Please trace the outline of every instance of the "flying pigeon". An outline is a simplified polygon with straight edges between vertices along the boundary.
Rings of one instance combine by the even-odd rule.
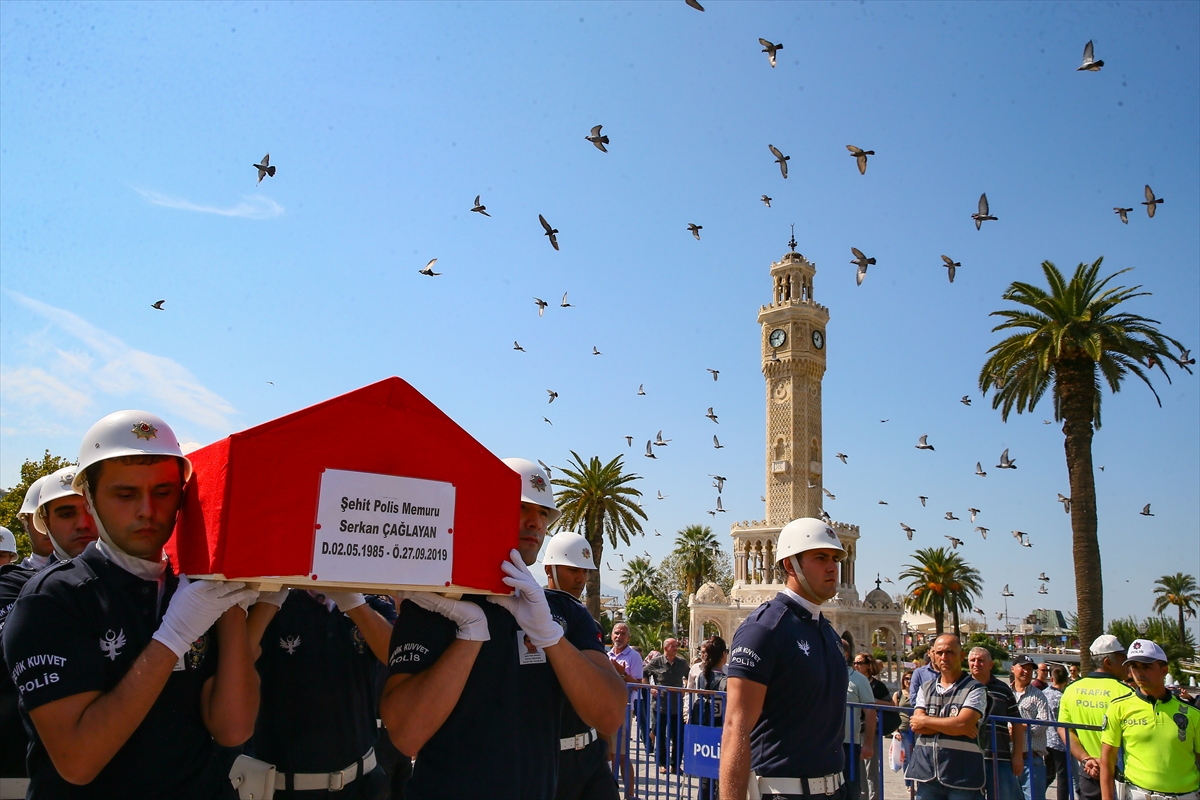
[[[1052,424],[1051,420],[1043,420],[1043,424],[1045,425],[1049,425]]]
[[[903,529],[906,534],[909,541],[912,540],[915,529],[909,526],[904,523],[900,523],[901,528]]]
[[[520,346],[518,342],[514,340],[513,347],[513,349],[518,351],[525,352],[526,352],[524,348]]]
[[[264,177],[269,176],[273,178],[276,173],[276,167],[269,165],[269,152],[263,158],[261,162],[252,166],[258,170],[258,178],[256,183],[261,183]]]
[[[978,231],[983,221],[994,221],[999,219],[990,215],[988,200],[985,193],[980,196],[978,207],[978,213],[970,215],[975,222]]]
[[[560,303],[560,307],[566,308],[574,306],[567,301],[568,292],[564,292],[563,298]]]
[[[1144,507],[1140,513],[1141,515],[1146,516],[1156,516],[1150,512],[1150,508],[1151,504],[1147,503]]]
[[[548,237],[551,244],[556,251],[560,250],[557,240],[556,235],[559,231],[551,226],[540,213],[539,216],[539,220],[545,232],[544,235]]]
[[[1180,366],[1194,365],[1196,362],[1195,358],[1190,357],[1190,350],[1181,348],[1181,354],[1176,360]]]
[[[715,423],[719,424],[717,415],[713,411],[713,407],[708,407],[705,417],[711,419]]]
[[[632,441],[633,437],[631,435],[627,435],[623,437],[626,439],[627,443],[627,447],[631,447],[632,445]]]
[[[638,396],[646,396],[646,393],[644,391],[644,384],[639,384],[639,387],[637,393]]]
[[[553,424],[547,417],[543,416],[543,421],[552,426],[553,426]]]
[[[889,577],[885,577],[884,579],[883,577],[883,582],[889,583],[890,584],[894,584],[894,583]]]
[[[1039,594],[1044,594],[1042,595],[1048,594],[1048,592],[1044,583],[1042,583],[1038,591]]]
[[[761,201],[770,209],[772,198],[764,194],[761,197]]]
[[[823,508],[820,513],[821,519],[828,524],[832,524],[831,516],[826,512]]]
[[[554,400],[559,396],[557,392],[552,390],[548,389],[547,390],[549,397],[549,403],[553,403]]]
[[[959,402],[966,406],[970,406],[972,401],[968,395],[964,395]]]
[[[696,0],[685,0],[686,4],[691,7],[699,11],[703,12],[704,10],[703,6]]]
[[[1127,214],[1133,210],[1133,208],[1114,207],[1113,209],[1114,213],[1118,215],[1122,223],[1128,224],[1128,219]]]
[[[922,507],[926,507],[926,502],[928,498],[927,496],[918,496],[918,498],[921,502]]]
[[[669,439],[663,439],[662,430],[660,430],[657,434],[654,442],[652,443],[656,446],[667,446],[669,442],[674,441]]]
[[[868,266],[876,264],[876,260],[874,257],[868,258],[857,248],[851,247],[852,254],[856,257],[850,263],[858,266],[856,278],[857,285],[861,285],[865,277]]]
[[[788,170],[786,162],[790,160],[790,156],[784,156],[774,145],[770,144],[768,146],[770,150],[775,157],[780,167],[783,178],[786,179]]]
[[[925,450],[934,451],[935,448],[927,443],[927,434],[920,435],[919,443],[914,448],[919,449]]]
[[[981,462],[977,462],[975,474],[982,477],[986,477],[987,475],[986,471],[982,471]]]
[[[1009,450],[1006,448],[1001,455],[1000,460],[1000,464],[997,465],[997,468],[1006,469],[1016,469],[1015,461],[1010,459],[1008,454]]]
[[[598,349],[595,345],[593,348],[592,355],[597,356],[603,355]]]
[[[848,456],[843,453],[839,452],[834,456],[838,459],[842,461],[846,465]]]
[[[151,307],[157,310],[166,310],[162,307],[166,300],[160,300],[153,303]]]
[[[1044,571],[1039,574],[1038,579],[1040,581],[1046,582],[1050,580],[1045,574]]]
[[[946,535],[943,538],[947,538],[950,542],[952,546],[952,549],[956,549],[959,545],[964,544],[962,540],[952,536]]]
[[[832,500],[836,500],[836,496],[827,489],[822,486],[822,492],[828,497]]]
[[[846,145],[847,150],[856,158],[857,166],[861,174],[865,175],[868,159],[867,157],[875,154],[874,150],[863,150],[853,145]]]
[[[722,449],[725,447],[720,444],[716,435],[713,435],[713,445],[715,449]]]
[[[539,458],[538,463],[543,469],[547,474],[548,477],[551,477],[552,473],[552,468]]]
[[[972,609],[974,613],[978,614],[982,616],[986,613],[981,609],[977,607]]]
[[[961,266],[961,262],[956,262],[947,256],[945,255],[941,255],[944,265],[948,270],[948,274],[949,282],[953,284],[957,267]]]
[[[880,423],[886,423],[888,422],[890,418],[888,419],[882,419],[881,418]]]
[[[656,529],[654,529],[654,535],[657,537],[661,537],[661,533]]]
[[[1166,202],[1161,198],[1156,198],[1154,193],[1149,185],[1145,185],[1144,193],[1147,200],[1140,204],[1147,206],[1148,217],[1153,218],[1155,214],[1157,205]]]
[[[1070,514],[1071,503],[1071,499],[1067,497],[1060,493],[1059,492],[1057,497],[1059,502],[1063,505],[1065,513]]]
[[[1008,584],[1005,584],[1001,593],[1005,597],[1009,597],[1014,596],[1010,590]]]
[[[474,202],[474,205],[471,211],[477,213],[490,217],[491,216],[486,210],[486,206],[482,205],[480,201],[480,195],[477,195]]]
[[[973,507],[969,507],[968,511],[970,515],[970,522],[974,523],[978,514],[981,513],[981,510]]]
[[[437,261],[437,258],[432,258],[424,268],[419,270],[419,274],[430,276],[435,276],[443,274],[441,273],[435,272],[431,269]]]
[[[704,227],[693,223],[689,223],[687,228],[692,234],[696,240],[700,240],[700,236],[699,232]]]
[[[718,380],[719,370],[708,368],[705,369],[712,374],[714,382]]]
[[[945,514],[944,519],[950,521],[954,521],[961,519],[954,515],[952,511],[946,511]]]
[[[977,526],[974,530],[981,533],[983,539],[986,540],[987,534],[990,529],[982,526]]]
[[[1032,548],[1033,546],[1032,542],[1027,538],[1029,534],[1025,534],[1025,538],[1021,539],[1020,543],[1023,547]]]
[[[1096,61],[1094,57],[1093,41],[1089,40],[1084,48],[1082,65],[1076,71],[1099,71],[1104,65],[1104,60]]]
[[[656,499],[661,500],[665,499],[670,496],[663,495],[660,490],[658,490]]]
[[[548,305],[548,303],[540,298],[534,297],[535,304],[538,306],[539,312],[539,317],[543,316],[544,310]]]
[[[761,52],[767,53],[770,64],[772,68],[776,68],[777,60],[776,55],[778,50],[783,49],[783,44],[774,44],[760,37],[758,41],[763,45],[763,49]]]
[[[718,490],[720,494],[723,490],[723,485],[727,478],[723,476],[712,474],[708,475],[714,479],[714,485]]]
[[[652,451],[652,444],[649,439],[646,444],[646,452],[644,456],[652,459],[656,459],[655,455]]]
[[[765,495],[760,495],[760,501],[765,503],[766,501]]]
[[[589,141],[598,149],[603,152],[608,152],[604,145],[609,143],[609,137],[606,135],[601,135],[601,131],[602,125],[595,125],[588,136],[585,136],[585,140]]]
[[[718,513],[714,510],[709,510],[705,512],[707,513],[715,518],[715,514]]]
[[[719,495],[716,502],[716,511],[718,512],[725,513],[726,511],[722,505],[721,497]]]

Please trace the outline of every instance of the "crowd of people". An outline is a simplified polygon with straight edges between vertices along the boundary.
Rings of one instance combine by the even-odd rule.
[[[1113,636],[1101,636],[1090,647],[1099,669],[1082,679],[1018,656],[1008,682],[1000,679],[988,649],[964,650],[953,634],[936,637],[925,665],[903,676],[898,693],[890,693],[871,654],[852,652],[820,610],[836,593],[844,549],[832,527],[818,519],[795,519],[780,531],[775,555],[786,585],[739,626],[731,642],[710,636],[691,664],[674,638],[643,658],[622,621],[612,627],[610,648],[580,599],[595,560],[585,537],[563,531],[552,537],[543,558],[545,588],[530,572],[559,513],[545,470],[525,458],[504,460],[522,478],[517,546],[500,566],[511,596],[401,592],[393,596],[295,589],[259,593],[238,582],[191,580],[175,571],[165,553],[192,469],[168,423],[147,411],[122,411],[101,419],[83,437],[78,462],[30,485],[19,514],[33,552],[18,563],[12,532],[0,528],[0,631],[5,668],[0,686],[0,798],[258,798],[604,800],[635,797],[640,779],[625,742],[638,736],[653,755],[658,777],[681,772],[685,723],[720,729],[719,779],[700,780],[700,800],[758,798],[881,799],[879,740],[902,752],[911,797],[924,800],[1043,800],[1049,784],[1065,785],[1069,763],[1083,800],[1200,800],[1200,710],[1166,686],[1167,657],[1156,643],[1138,638],[1126,649]]]

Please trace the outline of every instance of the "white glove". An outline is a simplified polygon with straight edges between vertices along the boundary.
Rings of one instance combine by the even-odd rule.
[[[326,595],[327,599],[333,602],[339,610],[344,613],[358,607],[366,604],[366,600],[363,594],[359,593],[328,592]]]
[[[563,627],[553,620],[543,588],[539,585],[522,560],[518,551],[514,549],[510,553],[510,561],[502,562],[501,567],[506,574],[502,581],[516,590],[516,596],[489,596],[488,600],[507,609],[514,617],[534,646],[544,648],[557,644],[564,635]]]
[[[446,617],[457,625],[457,639],[483,642],[491,639],[486,617],[482,608],[471,602],[451,599],[434,593],[424,592],[402,592],[397,595],[397,599],[401,601],[406,599],[425,609]]]
[[[240,582],[219,582],[207,580],[189,582],[181,575],[180,586],[172,597],[160,627],[152,636],[180,657],[190,649],[193,642],[200,638],[227,609],[253,599],[256,593]]]
[[[280,609],[289,596],[290,589],[286,587],[274,592],[259,592],[255,602],[272,605]]]

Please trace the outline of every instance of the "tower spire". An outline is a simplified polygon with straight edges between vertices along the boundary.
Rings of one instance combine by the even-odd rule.
[[[788,243],[791,252],[796,252],[797,243],[794,237],[794,222],[791,226],[791,237]]]

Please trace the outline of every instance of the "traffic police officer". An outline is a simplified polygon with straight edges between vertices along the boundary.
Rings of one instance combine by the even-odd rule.
[[[43,569],[54,559],[53,548],[48,536],[37,530],[33,523],[33,517],[39,502],[40,488],[49,476],[45,474],[31,483],[25,494],[18,516],[29,538],[32,553],[21,562],[22,566],[31,569]]]
[[[619,791],[608,761],[607,742],[595,729],[582,721],[569,702],[564,702],[561,716],[557,800],[619,800]],[[547,577],[547,597],[564,593],[577,604],[586,585],[589,572],[595,570],[591,548],[586,538],[576,532],[562,531],[553,536],[547,544],[543,563]]]
[[[332,790],[343,800],[386,800],[390,792],[387,776],[377,762],[374,746],[378,737],[376,688],[378,675],[385,660],[396,609],[389,598],[332,592],[323,594],[297,589],[260,595],[249,616],[248,627],[261,681],[261,705],[251,749],[254,757],[277,767],[275,798],[323,797]]]
[[[785,589],[755,610],[734,634],[728,667],[728,693],[721,748],[720,781],[722,800],[743,800],[748,785],[750,798],[822,796],[835,800],[845,797],[843,736],[848,678],[841,642],[829,621],[822,616],[819,606],[837,594],[839,563],[847,554],[833,529],[820,519],[804,518],[787,523],[779,534],[776,555],[787,577]]]
[[[413,775],[404,789],[408,800],[476,798],[484,794],[497,800],[550,800],[556,792],[561,708],[564,694],[583,721],[605,736],[613,734],[624,720],[626,688],[604,653],[598,625],[578,602],[560,593],[546,593],[525,566],[535,563],[546,530],[559,516],[545,471],[526,459],[505,460],[521,477],[519,545],[502,565],[505,583],[516,590],[515,596],[470,596],[459,601],[430,593],[406,593],[389,647],[389,677],[380,712],[394,744],[401,752],[417,754]]]
[[[236,606],[255,595],[240,584],[177,580],[161,550],[172,533],[190,468],[170,427],[155,414],[124,410],[101,419],[84,435],[74,487],[84,493],[101,538],[75,559],[48,567],[29,580],[11,611],[3,633],[4,656],[17,685],[32,737],[28,760],[32,798],[216,798],[232,794],[231,782],[218,770],[214,742],[231,747],[249,739],[258,705],[258,685],[246,636],[246,613]]]
[[[1104,633],[1090,645],[1090,651],[1097,669],[1084,678],[1074,681],[1063,692],[1059,707],[1058,721],[1104,727],[1110,701],[1129,694],[1131,690],[1122,682],[1127,671],[1124,665],[1125,649],[1117,637]],[[1060,729],[1060,737],[1069,744],[1069,752],[1083,766],[1078,775],[1080,797],[1084,800],[1101,800],[1100,775],[1101,744],[1099,731],[1068,729]]]
[[[1164,684],[1168,672],[1166,655],[1159,645],[1150,640],[1136,639],[1130,646],[1125,663],[1129,667],[1137,686],[1133,693],[1113,700],[1109,705],[1107,725],[1101,735],[1101,787],[1103,800],[1115,800],[1115,776],[1118,753],[1123,750],[1123,764],[1128,800],[1162,800],[1168,798],[1195,800],[1200,796],[1200,711],[1180,701]]]

